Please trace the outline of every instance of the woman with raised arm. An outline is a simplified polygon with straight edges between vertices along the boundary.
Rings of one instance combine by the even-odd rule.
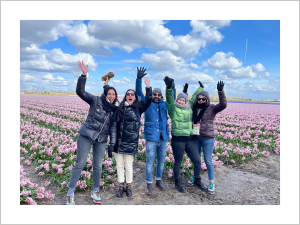
[[[197,146],[200,157],[201,155],[201,147],[203,150],[204,159],[207,169],[209,182],[209,186],[207,192],[210,194],[214,194],[215,190],[214,179],[214,166],[212,160],[212,155],[214,147],[214,136],[215,138],[213,122],[216,115],[227,107],[227,103],[225,94],[223,90],[224,85],[224,81],[218,81],[217,87],[219,98],[219,104],[215,105],[214,104],[210,104],[210,100],[209,93],[205,91],[200,92],[197,96],[197,100],[194,104],[193,109],[193,122],[196,126],[196,124],[201,127],[197,129],[198,133],[195,136],[194,141]],[[193,185],[194,177],[193,177],[188,181],[188,185]]]
[[[140,121],[140,117],[142,113],[146,111],[151,104],[152,100],[152,89],[150,86],[150,80],[146,77],[144,81],[146,85],[146,94],[145,101],[139,101],[138,96],[134,90],[130,89],[127,90],[124,98],[119,107],[122,117],[117,124],[117,140],[116,145],[114,149],[114,156],[116,160],[117,164],[117,172],[118,176],[119,188],[116,197],[122,197],[125,190],[127,197],[132,196],[132,192],[131,187],[133,179],[133,164],[134,156],[137,155],[137,151],[139,138]],[[126,174],[126,189],[124,183],[124,164],[125,162]]]
[[[85,91],[85,86],[87,78],[88,64],[86,67],[82,61],[77,63],[82,72],[81,76],[78,79],[76,90],[77,95],[83,100],[90,105],[89,112],[86,120],[81,127],[78,132],[80,134],[77,141],[77,155],[76,162],[73,168],[69,184],[68,185],[69,189],[67,195],[67,205],[75,205],[74,198],[74,190],[81,174],[81,172],[86,164],[87,158],[92,146],[93,146],[93,190],[91,197],[94,203],[101,204],[101,197],[99,191],[100,182],[102,171],[102,163],[105,153],[108,135],[110,136],[110,141],[109,152],[111,152],[116,142],[116,122],[120,116],[118,113],[118,107],[119,103],[117,99],[117,91],[112,87],[106,88],[101,97],[93,95]]]
[[[173,168],[175,181],[175,188],[180,192],[185,192],[186,190],[182,185],[180,179],[180,168],[183,158],[185,151],[189,157],[194,165],[194,174],[195,178],[194,185],[198,187],[202,190],[206,191],[207,187],[202,184],[200,176],[201,162],[200,157],[195,144],[193,140],[193,113],[192,108],[196,100],[197,94],[204,90],[201,86],[203,84],[199,81],[200,86],[195,92],[190,100],[188,102],[188,97],[186,93],[183,92],[178,94],[176,101],[174,101],[173,94],[173,90],[171,86],[173,79],[165,76],[164,80],[166,85],[166,101],[168,112],[172,122],[172,126],[171,133],[172,137],[171,144],[175,160]]]

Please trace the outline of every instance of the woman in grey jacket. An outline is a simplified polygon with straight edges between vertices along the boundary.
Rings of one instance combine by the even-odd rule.
[[[200,157],[201,155],[201,147],[203,150],[204,160],[207,167],[209,183],[209,186],[207,192],[210,194],[214,194],[215,187],[214,182],[214,167],[212,161],[212,155],[214,147],[214,136],[215,138],[213,122],[216,115],[227,107],[227,103],[225,94],[223,90],[224,82],[220,81],[217,85],[218,92],[219,98],[219,104],[215,105],[210,103],[210,98],[208,92],[204,91],[200,92],[197,96],[197,100],[194,105],[193,110],[193,124],[200,124],[200,127],[198,135],[194,135],[194,141],[197,146]],[[193,185],[194,177],[193,177],[188,181],[188,185]]]

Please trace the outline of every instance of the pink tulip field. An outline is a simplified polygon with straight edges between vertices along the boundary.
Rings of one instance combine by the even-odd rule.
[[[39,204],[39,200],[45,198],[53,199],[54,195],[46,191],[48,185],[59,185],[61,194],[68,190],[67,185],[70,179],[72,169],[76,161],[78,130],[87,117],[89,105],[77,96],[64,96],[20,95],[20,160],[29,165],[33,165],[39,176],[44,177],[48,180],[43,187],[39,187],[27,178],[22,165],[20,165],[20,202],[32,205]],[[229,103],[227,108],[216,116],[214,123],[215,133],[215,145],[213,157],[213,165],[234,164],[241,164],[251,160],[255,160],[261,157],[266,157],[272,152],[280,155],[280,105],[264,104]],[[114,187],[117,183],[117,172],[115,159],[109,159],[106,152],[103,163],[102,170],[103,171],[100,186],[107,186]],[[75,191],[82,189],[88,189],[92,187],[92,154],[90,154],[85,167],[77,184]],[[167,152],[165,160],[165,169],[170,179],[173,175],[173,168],[174,158],[170,141],[167,145]],[[137,159],[146,160],[145,140],[143,134],[144,114],[141,119],[139,147]],[[193,172],[193,164],[185,154],[181,167],[182,176],[190,177]],[[202,155],[202,171],[207,169]],[[138,173],[140,169],[134,167],[134,173]],[[169,118],[169,124],[171,132],[171,122]]]

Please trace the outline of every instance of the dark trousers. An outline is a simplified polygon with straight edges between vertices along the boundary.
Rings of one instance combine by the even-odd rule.
[[[172,148],[175,160],[173,170],[175,179],[179,179],[180,177],[180,166],[182,162],[184,153],[184,151],[186,152],[189,158],[190,158],[194,165],[194,174],[195,178],[200,178],[201,163],[200,156],[198,152],[197,147],[194,142],[193,140],[180,141],[176,138],[178,140],[172,140],[175,138],[172,138],[171,143]]]

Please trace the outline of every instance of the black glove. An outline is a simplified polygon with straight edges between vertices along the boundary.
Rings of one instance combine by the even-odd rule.
[[[112,153],[114,149],[114,146],[110,145],[108,149],[108,158],[112,158]]]
[[[202,81],[198,81],[199,84],[201,88],[204,88],[204,85],[200,82]]]
[[[145,74],[146,68],[142,67],[140,67],[140,70],[137,66],[137,78],[139,79],[141,79],[146,75],[148,74],[146,72]]]
[[[188,87],[189,84],[187,83],[186,82],[184,86],[183,84],[183,92],[186,93],[187,93]]]
[[[168,90],[169,89],[172,87],[172,83],[174,82],[174,79],[170,78],[167,76],[164,78],[164,81]]]
[[[218,92],[219,91],[223,91],[223,88],[225,84],[223,81],[219,81],[217,85]]]

